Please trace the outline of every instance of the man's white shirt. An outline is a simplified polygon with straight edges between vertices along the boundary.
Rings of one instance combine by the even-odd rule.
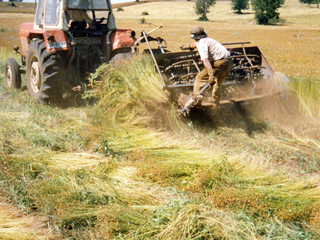
[[[202,61],[207,57],[210,62],[214,60],[214,61],[230,57],[230,54],[226,48],[221,44],[217,41],[211,38],[208,37],[202,38],[198,41],[197,41],[196,45]]]

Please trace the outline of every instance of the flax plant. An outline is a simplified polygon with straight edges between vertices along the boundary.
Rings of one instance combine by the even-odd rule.
[[[320,119],[320,111],[319,107],[320,97],[320,81],[319,79],[311,78],[292,78],[291,83],[291,85],[290,83],[292,89],[296,94],[299,100],[299,107],[300,113],[306,115],[307,117]]]
[[[95,114],[96,120],[100,122],[107,120],[110,125],[115,126],[126,126],[127,128],[131,126],[140,126],[148,124],[156,116],[149,116],[152,112],[158,115],[163,113],[164,106],[167,102],[167,98],[163,90],[157,74],[154,70],[154,66],[150,58],[144,57],[137,58],[129,63],[125,62],[116,69],[112,69],[108,64],[101,67],[105,72],[99,77],[103,79],[101,92],[98,93],[100,100],[95,109]]]

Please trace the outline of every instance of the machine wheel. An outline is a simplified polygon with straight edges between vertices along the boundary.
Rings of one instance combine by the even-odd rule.
[[[5,77],[7,85],[9,89],[17,89],[21,88],[21,78],[20,67],[16,60],[12,58],[10,58],[6,60],[5,65]]]
[[[27,85],[30,96],[35,99],[42,104],[46,104],[54,102],[58,102],[62,99],[63,87],[66,82],[65,77],[64,65],[64,61],[58,53],[54,52],[47,52],[46,49],[45,42],[41,39],[34,39],[30,41],[29,50],[26,59],[26,69]]]

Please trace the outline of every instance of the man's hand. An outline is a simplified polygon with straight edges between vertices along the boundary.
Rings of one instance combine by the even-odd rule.
[[[185,50],[189,49],[189,44],[185,44],[181,46],[180,49]]]
[[[192,50],[196,48],[197,47],[193,44],[185,44],[181,46],[180,49],[185,50]]]
[[[211,67],[211,69],[208,69],[208,73],[209,79],[208,77],[208,82],[211,88],[215,83],[214,71]]]
[[[215,77],[213,76],[209,76],[208,81],[208,82],[211,88],[215,83]]]

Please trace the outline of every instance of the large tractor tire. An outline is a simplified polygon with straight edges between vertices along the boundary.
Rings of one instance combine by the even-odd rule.
[[[12,58],[10,58],[6,60],[5,65],[5,76],[7,87],[10,89],[17,89],[21,88],[21,78],[20,67],[16,60]]]
[[[30,96],[35,99],[39,102],[43,104],[56,103],[62,100],[63,89],[66,82],[65,66],[63,58],[56,52],[47,52],[44,40],[40,39],[33,39],[30,43],[29,48],[26,59],[26,68],[27,86]]]

